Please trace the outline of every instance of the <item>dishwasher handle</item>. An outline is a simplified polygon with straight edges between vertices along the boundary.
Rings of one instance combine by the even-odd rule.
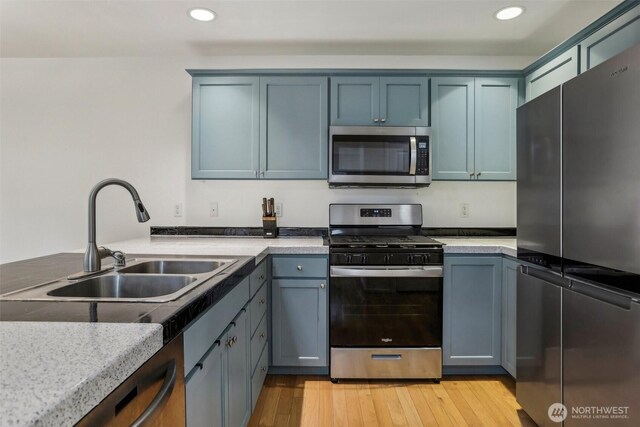
[[[150,420],[153,414],[161,408],[171,395],[177,379],[177,365],[175,359],[172,359],[166,366],[166,371],[163,384],[154,398],[149,405],[144,411],[131,425],[133,427],[142,427]]]

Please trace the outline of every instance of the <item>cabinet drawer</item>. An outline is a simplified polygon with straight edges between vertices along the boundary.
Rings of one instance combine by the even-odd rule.
[[[250,331],[252,337],[254,333],[266,311],[267,303],[267,286],[262,286],[258,292],[254,296],[250,303],[250,324],[251,326]]]
[[[267,261],[262,261],[250,275],[250,292],[252,298],[260,288],[267,278]]]
[[[268,368],[268,352],[266,346],[260,358],[252,379],[252,387],[251,391],[252,401],[252,411],[254,410],[263,384],[265,380],[267,374]]]
[[[208,310],[192,324],[188,328],[184,333],[184,363],[185,375],[191,371],[195,365],[212,345],[238,313],[242,309],[249,299],[249,280],[247,277],[233,289],[221,300]]]
[[[264,316],[261,321],[255,334],[251,340],[251,372],[253,373],[258,363],[264,347],[268,340],[267,316]]]
[[[274,257],[272,261],[273,277],[312,277],[323,278],[327,277],[327,257],[323,256],[319,257]]]

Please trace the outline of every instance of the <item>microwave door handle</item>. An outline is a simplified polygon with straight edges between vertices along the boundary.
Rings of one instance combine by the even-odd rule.
[[[417,150],[417,145],[416,138],[414,137],[410,137],[410,158],[409,175],[416,175]]]

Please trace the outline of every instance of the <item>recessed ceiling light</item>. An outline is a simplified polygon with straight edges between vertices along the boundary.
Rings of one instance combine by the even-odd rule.
[[[214,12],[208,9],[204,8],[194,8],[190,9],[188,13],[190,17],[198,21],[205,22],[214,20],[216,16]]]
[[[519,6],[510,6],[500,10],[495,13],[495,17],[499,20],[508,20],[513,19],[519,16],[524,12],[524,8]]]

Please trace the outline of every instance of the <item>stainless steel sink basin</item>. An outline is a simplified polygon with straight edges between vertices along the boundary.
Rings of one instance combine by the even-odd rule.
[[[117,273],[140,274],[199,274],[211,272],[226,264],[224,261],[193,261],[171,260],[154,260],[139,263],[131,266],[119,269]]]
[[[180,258],[182,259],[142,259],[132,260],[128,266],[87,277],[77,280],[71,278],[60,279],[2,295],[0,300],[37,301],[77,301],[100,302],[168,302],[176,299],[206,282],[215,279],[238,260],[234,259]]]
[[[101,298],[151,298],[175,293],[197,280],[194,276],[183,276],[129,275],[118,274],[95,277],[87,279],[52,290],[47,295],[58,297]]]

